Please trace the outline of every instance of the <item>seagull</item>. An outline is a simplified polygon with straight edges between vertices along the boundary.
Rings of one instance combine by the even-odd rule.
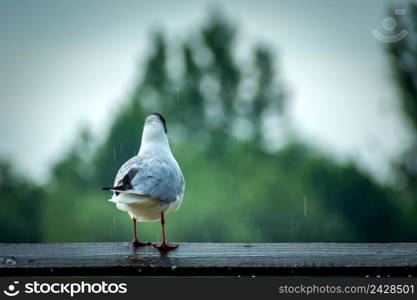
[[[141,242],[137,239],[136,222],[152,221],[160,219],[162,230],[162,242],[154,245],[158,250],[163,251],[172,250],[178,247],[178,244],[172,244],[167,242],[165,235],[165,213],[177,210],[181,206],[183,198],[185,186],[185,180],[178,164],[171,151],[167,134],[166,120],[160,113],[152,113],[145,118],[141,144],[138,154],[127,161],[122,165],[117,174],[113,186],[109,187],[103,187],[103,190],[108,190],[113,192],[113,196],[109,201],[114,202],[117,208],[128,213],[132,220],[134,233],[133,245],[137,247],[152,244]]]

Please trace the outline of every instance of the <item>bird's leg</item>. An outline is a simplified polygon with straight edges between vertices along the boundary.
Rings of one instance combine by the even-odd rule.
[[[165,232],[165,221],[164,214],[165,213],[161,212],[161,216],[160,221],[161,219],[162,233],[162,242],[158,244],[154,244],[154,248],[155,247],[160,251],[162,252],[176,249],[179,245],[177,244],[171,244],[166,241]]]
[[[132,242],[132,243],[135,247],[146,246],[144,245],[149,245],[152,243],[146,242],[140,242],[137,238],[136,222],[136,218],[134,217],[132,217],[132,221],[134,229],[134,238]]]

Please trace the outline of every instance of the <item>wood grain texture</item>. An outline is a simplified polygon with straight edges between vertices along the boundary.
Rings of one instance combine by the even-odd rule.
[[[153,246],[135,248],[129,243],[57,243],[35,244],[0,244],[0,276],[36,276],[41,275],[56,276],[97,275],[170,276],[204,276],[208,275],[257,276],[271,275],[324,276],[340,275],[373,276],[417,276],[417,243],[354,244],[334,243],[265,243],[253,244],[231,243],[181,243],[179,248],[163,256]]]

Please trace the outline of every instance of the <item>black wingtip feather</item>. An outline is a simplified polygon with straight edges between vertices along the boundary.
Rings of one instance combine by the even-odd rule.
[[[128,184],[130,185],[124,185],[112,187],[103,187],[102,190],[111,191],[125,191],[129,190],[133,188],[132,185]]]

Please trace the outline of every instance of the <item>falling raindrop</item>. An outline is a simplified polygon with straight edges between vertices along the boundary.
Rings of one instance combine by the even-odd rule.
[[[304,196],[303,201],[303,215],[306,216],[307,216],[307,200],[306,196]]]

